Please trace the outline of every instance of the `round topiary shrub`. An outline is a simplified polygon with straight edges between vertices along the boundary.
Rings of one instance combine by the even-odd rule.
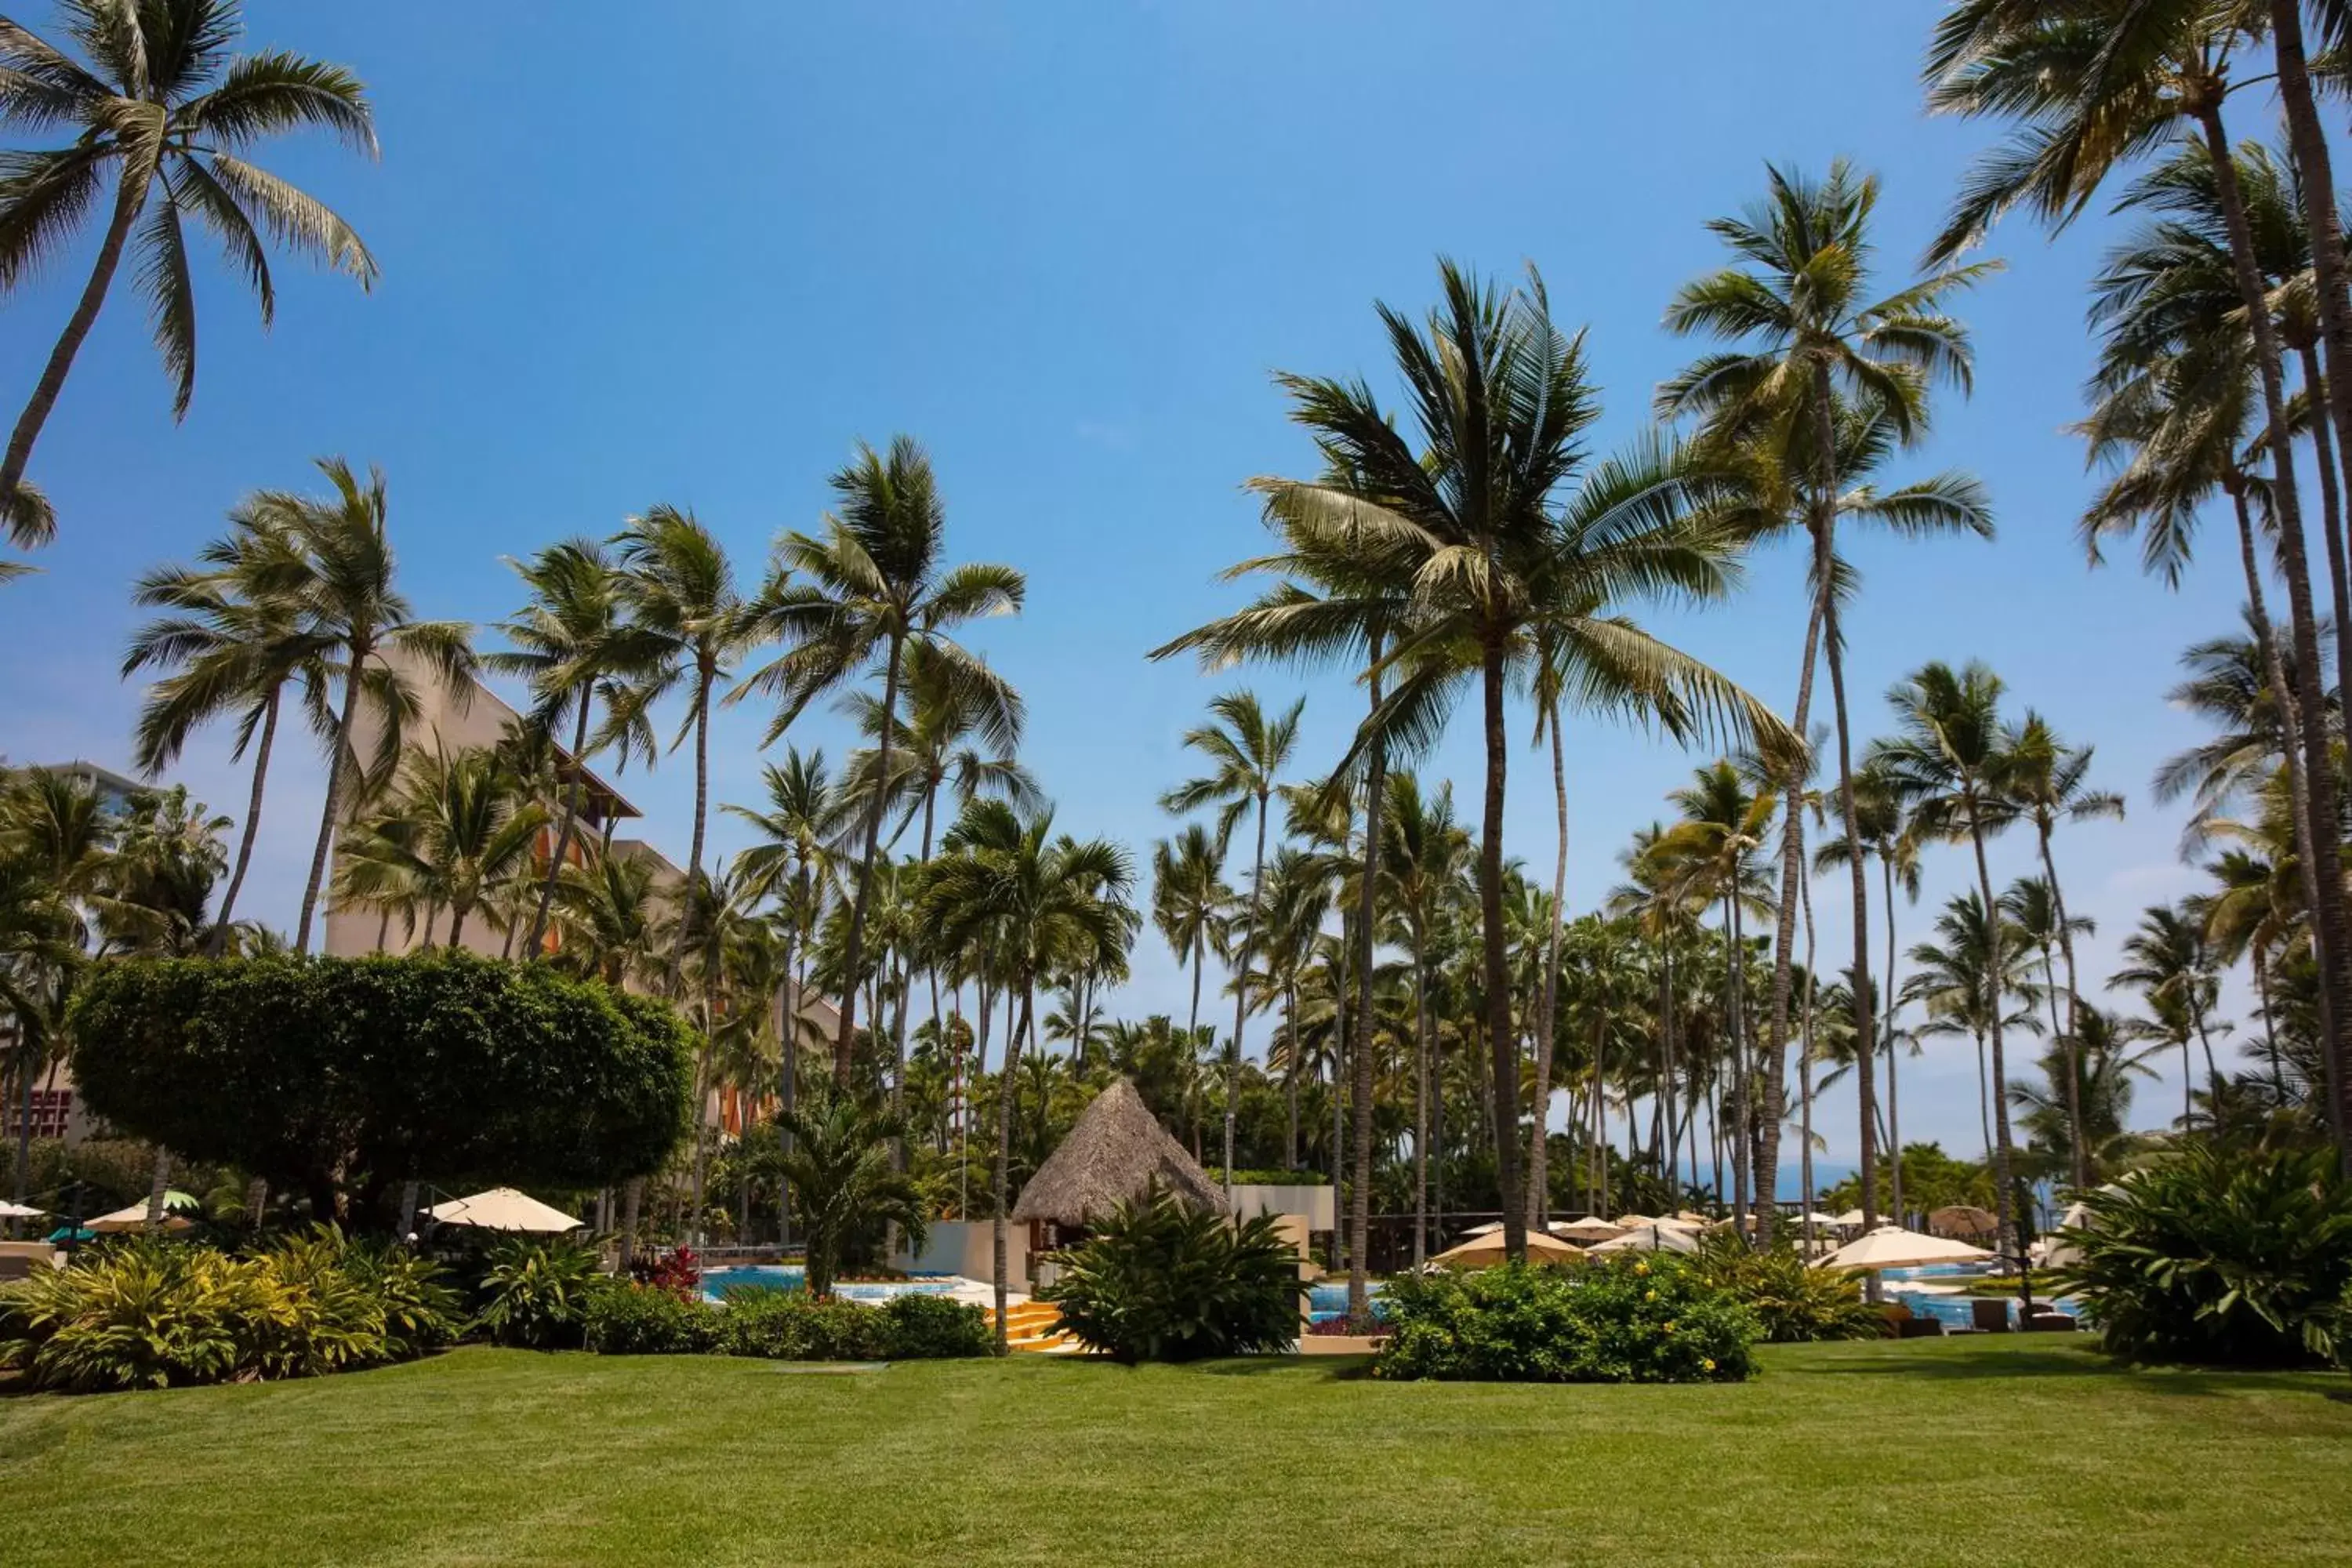
[[[1382,1378],[1528,1382],[1679,1383],[1742,1381],[1754,1373],[1751,1347],[1761,1332],[1754,1315],[1730,1294],[1706,1282],[1681,1258],[1622,1255],[1570,1268],[1511,1265],[1470,1272],[1442,1270],[1391,1280],[1381,1300],[1392,1336],[1373,1368]]]

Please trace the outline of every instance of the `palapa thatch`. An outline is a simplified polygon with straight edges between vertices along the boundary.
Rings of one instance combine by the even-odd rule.
[[[1223,1207],[1223,1192],[1184,1149],[1156,1120],[1133,1085],[1123,1078],[1115,1080],[1085,1109],[1065,1140],[1024,1187],[1011,1217],[1016,1222],[1043,1221],[1075,1228],[1098,1221],[1118,1205],[1139,1197],[1154,1179],[1182,1200],[1213,1210]]]
[[[1993,1236],[1998,1232],[1999,1223],[1997,1215],[1979,1207],[1964,1205],[1951,1205],[1935,1209],[1927,1215],[1927,1230],[1933,1236],[1949,1238],[1965,1238]]]

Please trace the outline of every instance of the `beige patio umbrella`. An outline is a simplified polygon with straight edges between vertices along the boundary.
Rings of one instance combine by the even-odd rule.
[[[558,1233],[580,1227],[583,1222],[540,1202],[511,1187],[499,1187],[435,1205],[425,1212],[438,1223],[510,1232]]]
[[[1715,1223],[1703,1215],[1686,1209],[1666,1218],[1695,1226],[1705,1227]]]
[[[139,1231],[145,1229],[150,1201],[142,1198],[136,1203],[116,1211],[81,1222],[83,1227],[96,1233],[113,1234]],[[173,1232],[183,1232],[194,1227],[189,1213],[200,1211],[199,1200],[176,1189],[166,1189],[162,1228]]]
[[[1826,1222],[1842,1227],[1851,1227],[1862,1226],[1865,1221],[1865,1215],[1860,1208],[1853,1208],[1835,1216]]]
[[[1818,1268],[1868,1271],[1948,1263],[1990,1261],[1995,1258],[1995,1253],[1958,1241],[1931,1236],[1886,1224],[1814,1262]]]
[[[1687,1255],[1694,1254],[1699,1249],[1696,1236],[1687,1226],[1654,1221],[1590,1248],[1594,1254],[1630,1251],[1653,1252],[1662,1251]]]
[[[1658,1222],[1651,1216],[1633,1213],[1618,1215],[1613,1223],[1622,1229],[1629,1230],[1654,1224]]]
[[[1460,1268],[1475,1268],[1494,1266],[1506,1260],[1505,1238],[1499,1230],[1488,1235],[1475,1236],[1429,1259],[1430,1264]],[[1584,1257],[1584,1249],[1538,1232],[1529,1232],[1526,1238],[1528,1260],[1531,1263],[1559,1264],[1575,1261]]]
[[[1964,1205],[1949,1205],[1932,1210],[1926,1218],[1929,1234],[1949,1238],[1959,1239],[1997,1235],[1999,1224],[1996,1215],[1979,1206]]]
[[[36,1218],[47,1212],[32,1206],[20,1205],[6,1201],[0,1201],[0,1219],[26,1218]]]
[[[1554,1222],[1550,1227],[1552,1235],[1580,1243],[1605,1242],[1623,1234],[1626,1228],[1606,1219],[1595,1215],[1572,1221]]]

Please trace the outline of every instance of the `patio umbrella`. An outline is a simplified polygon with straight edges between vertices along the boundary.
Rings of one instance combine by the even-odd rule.
[[[1629,1230],[1655,1224],[1657,1221],[1647,1215],[1630,1213],[1617,1216],[1613,1223],[1622,1229]]]
[[[82,1222],[88,1229],[102,1235],[144,1230],[149,1208],[148,1200],[142,1199],[133,1205]],[[194,1227],[188,1215],[201,1212],[201,1203],[192,1195],[175,1189],[167,1189],[164,1195],[163,1228],[169,1231],[184,1231]]]
[[[1981,1237],[1998,1234],[1999,1220],[1993,1213],[1973,1205],[1951,1205],[1934,1209],[1927,1215],[1927,1231],[1934,1236],[1953,1238]]]
[[[2078,1244],[2065,1232],[2088,1228],[2090,1215],[2085,1205],[2078,1201],[2068,1206],[2062,1215],[2058,1233],[2045,1237],[2037,1245],[2043,1247],[2036,1266],[2048,1268],[2069,1268],[2080,1264],[2082,1254]]]
[[[1859,1226],[1865,1222],[1865,1215],[1860,1208],[1853,1208],[1833,1217],[1828,1223],[1843,1227]]]
[[[1625,1228],[1597,1215],[1571,1221],[1553,1223],[1550,1227],[1552,1235],[1580,1243],[1591,1243],[1610,1240],[1624,1233]]]
[[[580,1227],[584,1223],[509,1187],[499,1187],[432,1206],[425,1212],[438,1223],[510,1232],[557,1233]]]
[[[1703,1215],[1686,1209],[1666,1218],[1687,1225],[1703,1227],[1715,1223]]]
[[[1476,1236],[1429,1259],[1430,1263],[1452,1268],[1473,1268],[1494,1266],[1506,1260],[1504,1238],[1499,1230],[1490,1235]],[[1556,1264],[1574,1261],[1583,1257],[1584,1249],[1538,1232],[1531,1232],[1526,1237],[1528,1260],[1531,1263]]]
[[[1868,1271],[1948,1263],[1990,1261],[1996,1254],[1959,1241],[1931,1236],[1886,1224],[1816,1261],[1813,1267]]]
[[[18,1205],[12,1202],[0,1201],[0,1218],[11,1219],[37,1217],[47,1212],[33,1206]]]
[[[1622,1235],[1590,1248],[1594,1254],[1627,1251],[1655,1252],[1660,1251],[1688,1255],[1697,1252],[1697,1242],[1693,1232],[1685,1226],[1654,1222],[1627,1231]]]
[[[1479,1237],[1497,1233],[1505,1229],[1501,1221],[1485,1223],[1470,1227],[1464,1233],[1467,1237]]]

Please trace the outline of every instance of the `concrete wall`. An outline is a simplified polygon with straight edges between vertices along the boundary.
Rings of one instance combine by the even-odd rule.
[[[984,1282],[993,1279],[993,1220],[935,1222],[929,1227],[925,1248],[918,1255],[902,1248],[892,1260],[893,1267],[908,1273],[950,1273]],[[1026,1291],[1029,1286],[1028,1226],[1009,1223],[1006,1229],[1008,1282],[1013,1289]]]
[[[1237,1184],[1233,1190],[1234,1210],[1239,1218],[1252,1218],[1263,1214],[1303,1215],[1310,1231],[1328,1232],[1337,1228],[1335,1189],[1327,1185],[1296,1184]]]

